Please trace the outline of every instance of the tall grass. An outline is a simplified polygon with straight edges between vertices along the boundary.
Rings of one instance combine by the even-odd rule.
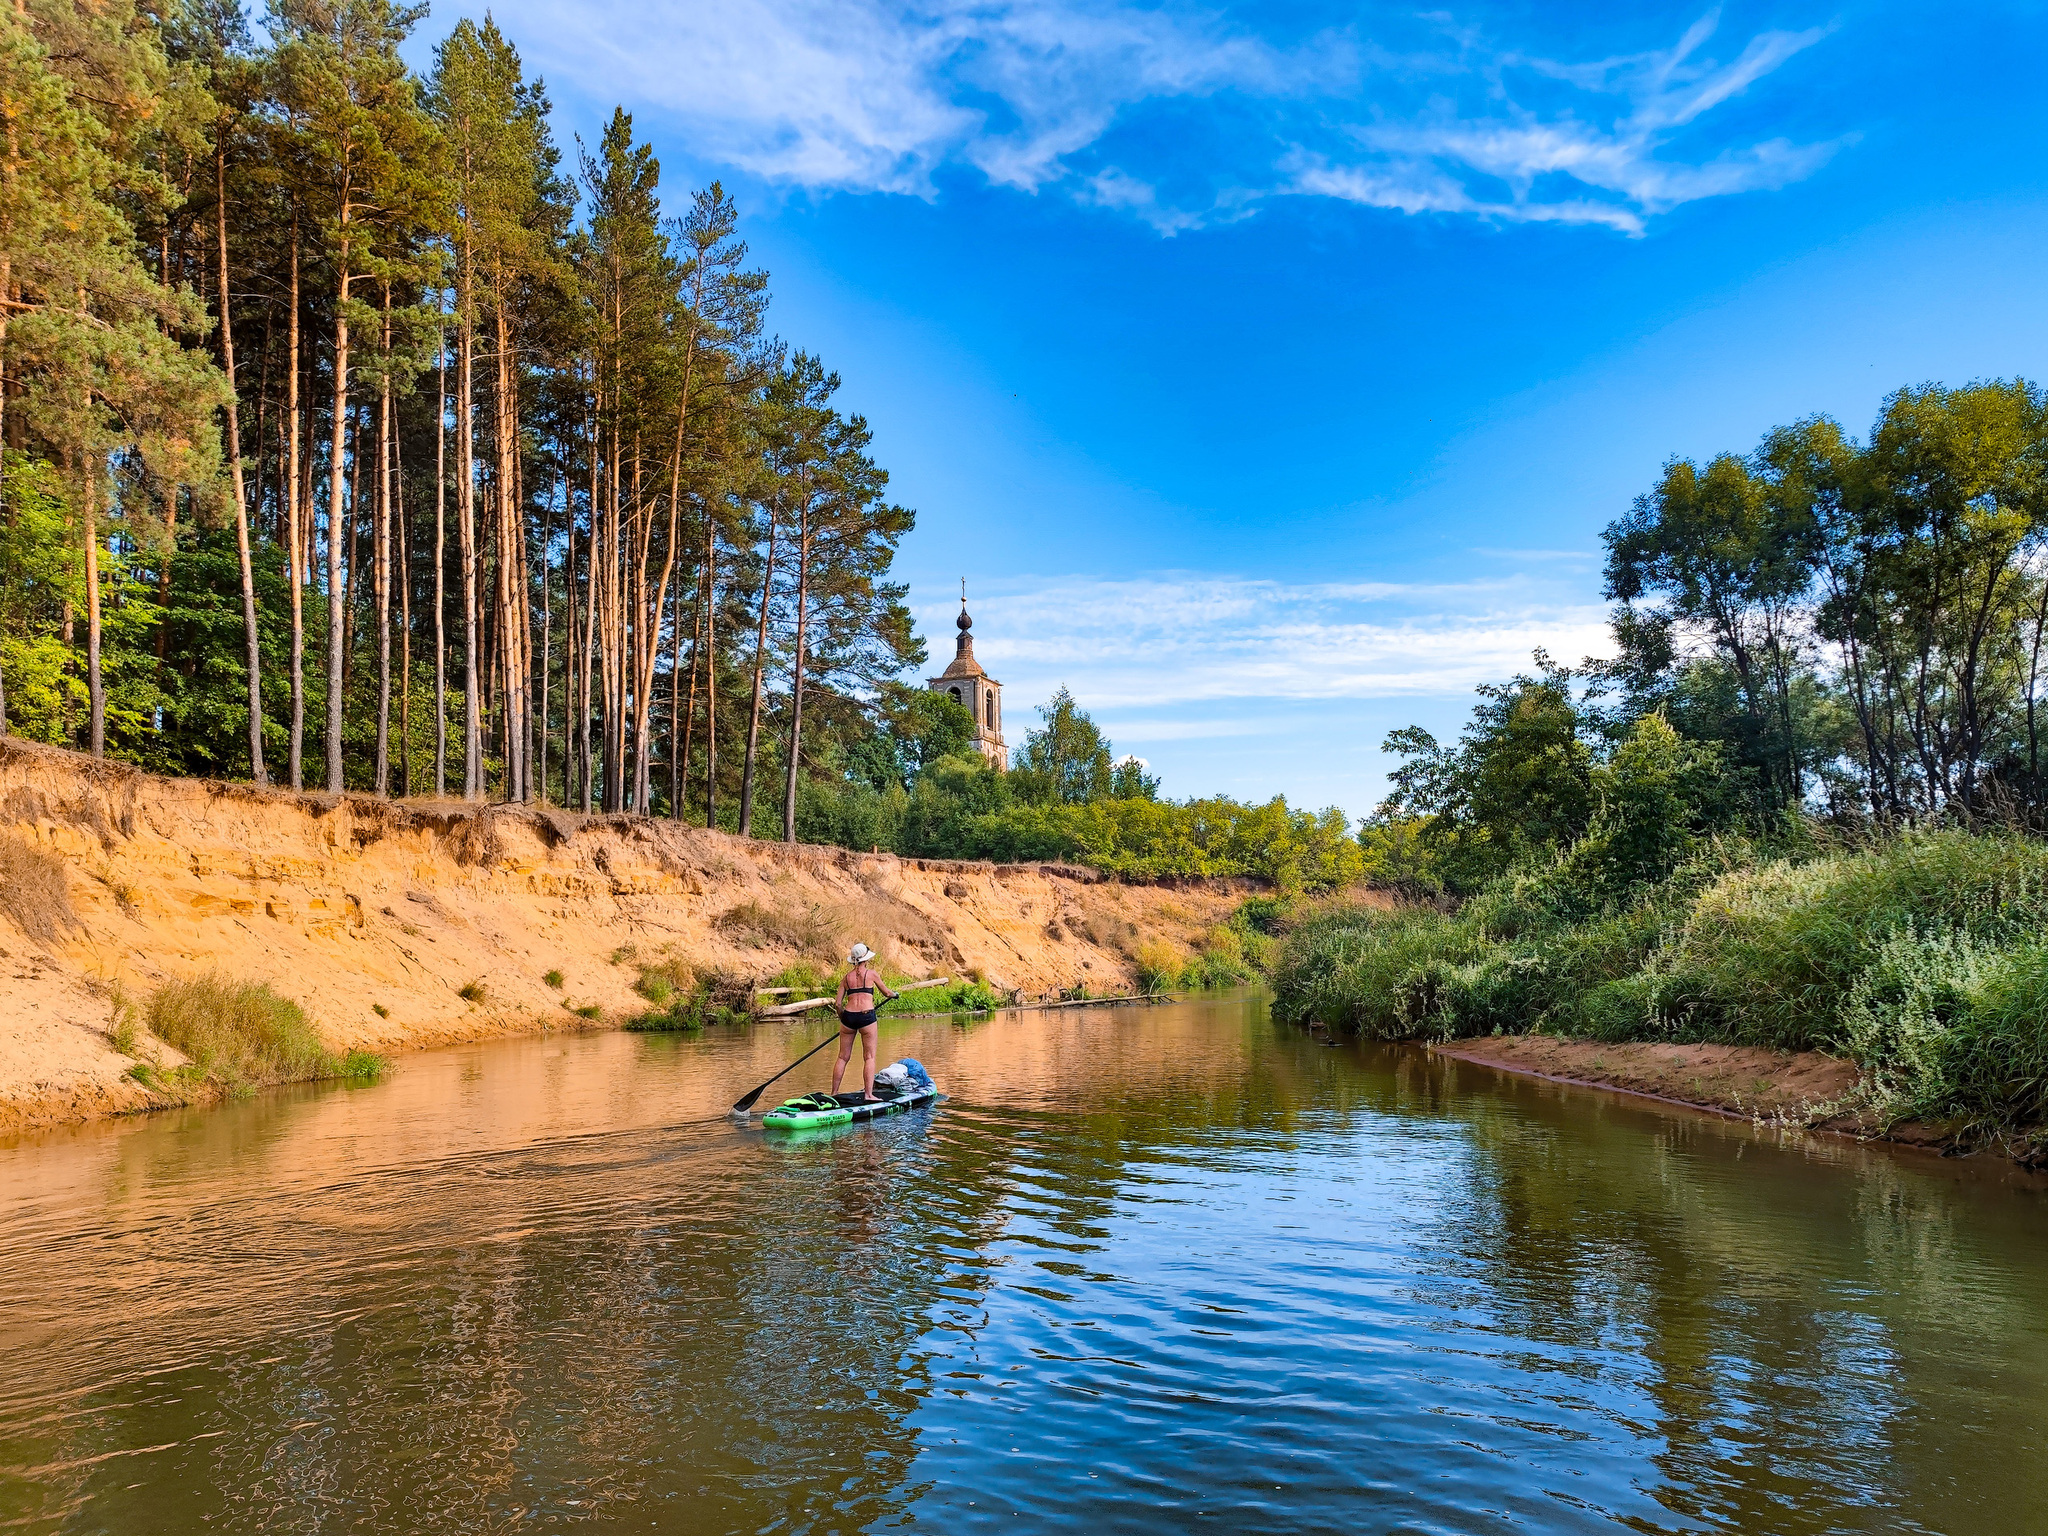
[[[216,972],[193,979],[165,983],[151,996],[144,1017],[151,1032],[186,1055],[192,1064],[185,1074],[236,1092],[270,1084],[342,1078],[374,1079],[386,1068],[384,1058],[368,1051],[336,1053],[327,1048],[298,1004],[273,992],[267,984],[233,980]]]
[[[1287,936],[1272,971],[1279,1014],[1379,1039],[1435,1039],[1536,1030],[1601,1039],[1698,1041],[1839,1052],[1857,1060],[1885,1111],[2007,1129],[2048,1121],[2048,846],[2016,835],[1915,832],[1863,848],[1772,856],[1744,843],[1719,844],[1663,881],[1600,899],[1574,878],[1570,860],[1498,880],[1454,914],[1416,906],[1391,912],[1340,907],[1307,916]]]

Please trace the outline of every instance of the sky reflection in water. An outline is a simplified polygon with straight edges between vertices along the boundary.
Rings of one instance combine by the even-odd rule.
[[[44,1135],[0,1152],[0,1525],[36,1531],[605,1530],[832,1532],[910,1527],[1074,1530],[2012,1532],[2048,1500],[2048,1438],[2036,1409],[2048,1380],[2042,1191],[2023,1177],[1748,1128],[1388,1050],[1327,1049],[1268,1022],[1257,999],[894,1026],[888,1053],[920,1055],[953,1096],[940,1110],[802,1140],[777,1140],[717,1118],[723,1104],[809,1041],[777,1027],[693,1042],[615,1035],[514,1041],[411,1058],[380,1087],[283,1093],[220,1110]]]

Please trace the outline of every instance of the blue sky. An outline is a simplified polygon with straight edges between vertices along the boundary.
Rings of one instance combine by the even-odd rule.
[[[1749,449],[1769,426],[1824,411],[1861,433],[1894,387],[2044,372],[2048,16],[2039,4],[1565,4],[1191,6],[1086,0],[592,0],[510,0],[496,16],[552,90],[564,141],[623,103],[661,156],[671,199],[716,176],[738,197],[755,257],[773,276],[772,328],[843,375],[843,405],[868,416],[897,497],[920,513],[899,565],[937,659],[949,649],[957,578],[968,577],[983,661],[1003,682],[1012,742],[1063,681],[1177,795],[1220,792],[1367,812],[1382,791],[1384,732],[1413,720],[1453,735],[1477,684],[1521,667],[1536,644],[1572,659],[1604,647],[1598,535],[1671,457]]]

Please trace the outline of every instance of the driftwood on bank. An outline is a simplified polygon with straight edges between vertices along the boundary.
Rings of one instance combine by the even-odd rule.
[[[832,1006],[837,1000],[833,997],[817,997],[762,1010],[760,1017],[777,1017],[794,1015],[823,1006]],[[941,977],[909,984],[897,989],[900,994],[950,984],[951,977]],[[795,989],[772,989],[778,992],[787,992]]]

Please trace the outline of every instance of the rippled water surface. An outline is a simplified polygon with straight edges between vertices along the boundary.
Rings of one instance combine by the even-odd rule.
[[[45,1135],[0,1149],[0,1527],[73,1532],[863,1531],[1634,1532],[2011,1532],[2048,1529],[2048,1206],[2021,1175],[1789,1136],[1397,1051],[1325,1047],[1270,1022],[1255,998],[889,1025],[884,1054],[920,1056],[952,1097],[935,1110],[793,1141],[734,1126],[722,1107],[813,1038],[798,1025],[681,1040],[613,1034],[512,1041],[409,1058],[380,1086],[273,1094],[226,1108]],[[788,1081],[822,1087],[824,1056]]]

